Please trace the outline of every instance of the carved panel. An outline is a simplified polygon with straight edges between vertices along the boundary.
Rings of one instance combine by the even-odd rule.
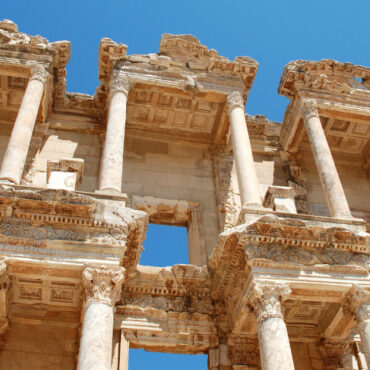
[[[149,86],[140,85],[135,88],[134,93],[130,93],[129,98],[127,112],[127,122],[134,127],[140,124],[150,128],[153,124],[164,129],[178,129],[191,132],[200,132],[206,134],[211,134],[213,126],[215,122],[219,103],[206,101],[199,98],[191,98],[183,95],[155,90],[151,92]]]

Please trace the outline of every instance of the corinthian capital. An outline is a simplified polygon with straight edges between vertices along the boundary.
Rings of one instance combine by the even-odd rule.
[[[281,304],[291,293],[289,286],[284,284],[269,284],[255,283],[251,288],[249,294],[249,303],[254,309],[256,313],[258,323],[267,319],[276,317],[283,318],[283,314],[281,308]]]
[[[120,297],[121,289],[124,278],[125,269],[121,267],[112,267],[100,266],[98,267],[87,267],[83,272],[83,285],[85,289],[86,299],[86,305],[96,302],[97,303],[104,303],[113,307]]]
[[[31,74],[30,81],[35,80],[37,80],[45,84],[49,75],[49,74],[43,66],[39,65],[37,65],[31,69]]]
[[[304,120],[306,120],[312,117],[315,117],[319,118],[319,115],[317,105],[315,101],[313,100],[307,100],[305,99],[301,101],[301,104],[300,109]]]
[[[357,285],[353,285],[351,289],[347,294],[342,304],[343,311],[348,314],[355,314],[358,322],[360,323],[366,320],[370,320],[370,292],[362,287]]]
[[[237,107],[239,107],[243,109],[244,111],[244,101],[242,96],[239,92],[235,91],[227,96],[227,101],[229,112],[230,112],[232,108]]]
[[[129,82],[126,74],[122,73],[115,73],[117,74],[113,74],[113,75],[110,82],[110,94],[112,94],[115,92],[123,92],[127,97],[130,87]]]

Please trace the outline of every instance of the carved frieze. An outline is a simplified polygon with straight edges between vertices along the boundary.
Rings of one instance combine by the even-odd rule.
[[[311,61],[304,61],[300,60],[290,62],[285,68],[283,72],[278,90],[280,94],[284,95],[291,99],[302,89],[318,91],[326,91],[335,94],[340,94],[361,95],[369,93],[365,85],[360,83],[356,84],[353,78],[360,78],[364,80],[368,79],[370,74],[369,68],[354,65],[350,63],[342,63],[332,60],[322,60],[317,62]]]
[[[130,273],[134,270],[140,255],[147,215],[140,211],[136,211],[123,207],[119,201],[113,203],[76,193],[62,190],[28,190],[2,189],[0,193],[0,217],[2,221],[0,227],[0,237],[3,253],[10,255],[18,255],[26,252],[35,257],[40,256],[48,256],[52,258],[61,259],[80,258],[83,254],[87,259],[114,258],[120,260]],[[84,248],[77,254],[74,249],[88,244],[90,248]]]

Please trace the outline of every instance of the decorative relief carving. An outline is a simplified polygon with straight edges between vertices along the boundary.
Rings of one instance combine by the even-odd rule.
[[[305,99],[301,101],[301,112],[304,119],[304,120],[308,120],[309,118],[314,117],[319,118],[319,115],[317,106],[316,102],[312,100],[307,100]]]
[[[115,93],[116,92],[121,92],[125,94],[127,97],[130,87],[130,85],[126,74],[120,73],[116,73],[112,76],[110,84],[110,93],[111,95]]]
[[[85,289],[86,301],[86,305],[94,303],[103,303],[112,306],[120,299],[122,285],[125,275],[125,269],[121,267],[110,267],[103,266],[99,267],[88,267],[84,270],[82,275],[83,279],[83,285]]]
[[[258,259],[264,259],[277,262],[287,262],[309,266],[315,265],[315,270],[323,272],[329,272],[334,269],[334,265],[341,265],[342,267],[341,271],[345,273],[368,274],[368,258],[366,254],[351,253],[331,250],[333,248],[324,248],[316,252],[309,251],[304,249],[292,246],[266,245],[249,244],[246,248],[245,252],[249,260]]]
[[[240,198],[234,189],[237,189],[237,185],[232,175],[233,157],[226,147],[222,146],[215,146],[213,149],[214,167],[216,182],[217,203],[219,219],[220,229],[225,230],[234,227],[237,223],[241,207],[240,206]]]
[[[320,350],[323,360],[326,369],[331,370],[336,370],[343,367],[343,357],[348,351],[348,346],[347,344],[329,340],[325,339],[320,346]]]
[[[347,294],[342,304],[344,312],[348,314],[356,314],[356,319],[361,326],[365,321],[370,320],[370,291],[369,291],[362,287],[357,285],[353,285],[351,289]]]
[[[342,63],[330,59],[318,61],[306,61],[300,60],[291,62],[285,66],[280,82],[278,90],[279,93],[286,96],[291,99],[295,96],[300,89],[310,90],[323,91],[338,95],[341,94],[349,94],[353,96],[361,96],[369,94],[364,84],[353,82],[355,78],[360,78],[364,81],[368,80],[370,74],[368,68],[361,66],[357,66],[350,63]]]
[[[48,78],[49,74],[43,66],[37,65],[31,69],[31,73],[30,80],[28,81],[37,80],[45,84]]]
[[[237,107],[242,108],[244,111],[244,101],[242,96],[239,92],[235,91],[227,96],[227,105],[228,103],[229,113],[233,108]]]
[[[260,283],[255,283],[250,289],[248,294],[249,300],[248,298],[249,303],[253,308],[256,312],[257,320],[258,323],[267,319],[276,317],[283,319],[283,315],[282,311],[281,304],[291,293],[289,286],[284,284]]]
[[[229,346],[231,350],[232,362],[233,365],[247,365],[249,370],[251,368],[256,369],[260,368],[260,360],[258,340],[257,337],[249,337],[244,336],[240,337],[233,337],[230,342]]]

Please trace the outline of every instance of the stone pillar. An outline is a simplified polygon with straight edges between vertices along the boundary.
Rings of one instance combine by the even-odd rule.
[[[37,66],[31,69],[31,76],[27,85],[22,101],[9,141],[6,152],[4,156],[0,173],[0,180],[6,180],[17,185],[20,184],[31,140],[45,85],[48,75],[47,71],[41,66]]]
[[[262,207],[261,198],[259,192],[259,184],[257,176],[248,132],[246,124],[243,98],[239,92],[232,92],[227,99],[231,131],[231,136],[236,167],[239,188],[242,206],[253,206]]]
[[[344,312],[349,313],[355,314],[358,325],[357,325],[361,340],[362,344],[362,348],[366,359],[367,364],[370,368],[370,292],[364,288],[354,285],[346,297],[343,304],[343,308]]]
[[[331,216],[337,218],[352,218],[348,204],[335,164],[320,120],[316,102],[307,100],[303,100],[301,106],[301,111],[311,147],[316,166],[318,171],[320,180],[323,188]]]
[[[128,370],[129,352],[129,342],[126,338],[123,331],[121,330],[120,350],[119,370]]]
[[[258,327],[258,336],[262,370],[294,370],[293,360],[286,326],[283,317],[281,302],[292,293],[287,285],[268,283],[257,283],[251,288],[249,302],[256,312]]]
[[[124,268],[118,267],[103,267],[88,267],[83,272],[83,283],[85,290],[86,298],[80,347],[78,362],[78,370],[111,370],[113,326],[114,306],[120,297],[122,284],[124,278]]]
[[[124,143],[126,116],[126,106],[129,87],[129,83],[126,74],[117,73],[112,78],[110,85],[108,115],[103,153],[101,161],[100,176],[100,186],[98,190],[108,192],[121,192],[123,169],[123,163]]]

